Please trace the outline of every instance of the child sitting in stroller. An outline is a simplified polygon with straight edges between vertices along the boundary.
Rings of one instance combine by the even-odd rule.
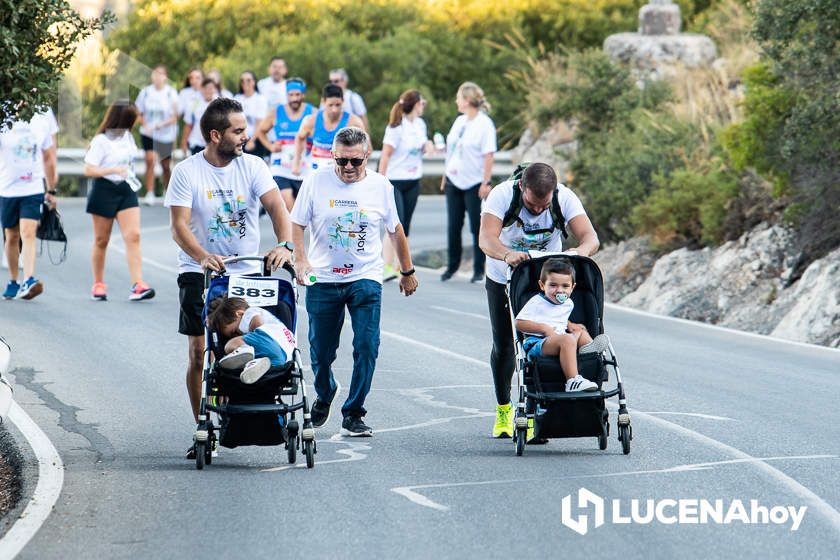
[[[557,356],[566,379],[565,391],[595,391],[599,386],[578,373],[577,354],[598,353],[605,351],[609,345],[609,340],[606,335],[597,335],[594,340],[583,325],[573,323],[568,320],[575,306],[570,297],[575,285],[575,268],[569,259],[561,257],[547,259],[541,270],[539,284],[541,292],[530,299],[516,316],[516,328],[525,335],[523,348],[531,360],[543,356]]]
[[[252,384],[258,381],[270,368],[284,365],[292,357],[295,346],[295,335],[276,317],[261,307],[250,307],[244,299],[235,297],[220,297],[211,302],[207,319],[209,327],[227,340],[224,347],[225,355],[218,362],[219,366],[228,369],[243,368],[239,379],[246,384]]]

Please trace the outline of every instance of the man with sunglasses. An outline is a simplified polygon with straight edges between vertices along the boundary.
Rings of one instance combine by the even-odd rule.
[[[406,237],[398,218],[392,185],[383,175],[365,168],[371,144],[366,132],[359,127],[345,127],[336,134],[332,150],[334,166],[311,174],[305,178],[291,216],[293,241],[295,245],[295,266],[300,282],[314,274],[318,281],[306,288],[306,306],[309,322],[310,359],[315,378],[316,399],[311,410],[312,423],[317,427],[323,426],[329,418],[331,404],[338,390],[331,366],[336,357],[346,307],[350,315],[353,332],[353,369],[349,393],[341,409],[343,417],[341,433],[346,436],[371,436],[373,431],[362,421],[365,414],[364,401],[370,389],[380,341],[380,317],[383,270],[382,245],[379,233],[383,225],[395,248],[401,268],[400,289],[407,297],[414,293],[418,285]],[[306,227],[311,227],[309,247],[304,245]]]
[[[567,252],[589,257],[599,249],[599,240],[580,200],[574,192],[558,182],[554,168],[544,163],[533,163],[523,170],[521,181],[508,180],[494,187],[482,205],[479,239],[479,247],[487,255],[485,287],[487,294],[492,337],[491,365],[497,402],[495,423],[492,432],[493,437],[511,437],[513,433],[513,411],[510,404],[510,393],[515,351],[506,290],[508,270],[529,259],[529,250],[548,252],[562,252],[566,229],[579,241],[578,247]],[[505,227],[503,222],[512,206],[515,187],[521,194],[521,208],[514,221]],[[553,209],[555,191],[559,209]]]

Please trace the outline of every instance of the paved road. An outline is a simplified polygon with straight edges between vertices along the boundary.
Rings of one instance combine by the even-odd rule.
[[[174,273],[175,249],[168,232],[164,208],[143,209],[145,276],[159,292],[153,302],[128,303],[128,278],[117,232],[106,269],[112,300],[101,304],[88,300],[90,227],[80,201],[65,201],[62,206],[71,244],[69,261],[57,268],[38,260],[46,291],[33,302],[0,302],[0,330],[13,345],[17,399],[55,443],[66,465],[65,486],[53,513],[20,558],[170,558],[206,554],[229,558],[493,558],[528,557],[717,558],[836,558],[840,539],[840,429],[835,408],[840,388],[840,353],[736,334],[608,308],[605,321],[622,364],[635,431],[632,453],[624,457],[614,437],[607,452],[599,452],[594,438],[553,441],[516,458],[511,442],[489,438],[493,400],[488,366],[489,334],[483,290],[461,278],[442,285],[434,272],[421,271],[418,295],[404,299],[393,284],[385,285],[382,345],[367,418],[376,436],[364,441],[340,439],[338,414],[319,432],[316,469],[288,468],[282,448],[223,449],[213,465],[198,473],[182,456],[193,430],[184,387],[185,340],[177,334],[177,293]],[[627,515],[633,498],[644,500],[692,499],[757,502],[764,506],[807,506],[801,526],[744,524],[737,515],[727,524],[615,524],[610,514],[612,499],[622,500],[620,515]],[[590,514],[589,533],[583,537],[561,524],[561,500],[584,487],[607,500],[607,523],[595,529],[592,508],[572,512]],[[442,198],[423,198],[418,213],[413,243],[422,249],[443,246]],[[343,385],[348,387],[351,363],[349,336],[343,336],[336,372]],[[667,516],[676,512],[667,502],[658,502]]]

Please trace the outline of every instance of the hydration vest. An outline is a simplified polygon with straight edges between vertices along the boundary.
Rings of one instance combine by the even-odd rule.
[[[503,228],[507,228],[517,222],[523,228],[524,224],[520,217],[520,213],[523,208],[521,178],[524,171],[530,164],[523,162],[518,165],[508,180],[514,181],[512,199],[509,207],[503,219]],[[564,239],[568,238],[568,234],[565,226],[565,220],[561,210],[558,198],[558,189],[555,189],[552,195],[552,200],[549,208],[553,226],[553,230],[560,230]]]

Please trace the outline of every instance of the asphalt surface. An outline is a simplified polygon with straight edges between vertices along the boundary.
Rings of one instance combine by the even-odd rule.
[[[615,409],[611,409],[612,434],[607,451],[599,451],[595,438],[556,440],[516,458],[511,441],[489,438],[494,400],[488,362],[490,341],[483,287],[458,278],[444,284],[433,271],[419,271],[420,289],[411,299],[400,295],[394,283],[385,285],[380,356],[367,405],[374,438],[349,440],[339,437],[341,392],[328,425],[319,430],[315,469],[289,468],[283,447],[223,449],[210,467],[200,472],[182,457],[194,430],[184,385],[186,341],[177,331],[176,248],[169,235],[166,209],[143,208],[144,277],[159,293],[151,302],[128,303],[129,282],[117,227],[107,261],[108,303],[89,300],[91,227],[81,200],[64,200],[60,205],[71,242],[67,263],[53,267],[44,256],[37,263],[46,291],[34,301],[0,301],[0,330],[12,346],[17,400],[48,434],[66,463],[64,489],[50,517],[19,558],[169,558],[207,555],[230,558],[508,558],[512,557],[733,558],[836,558],[840,537],[840,428],[835,404],[840,388],[840,354],[607,308],[605,322],[622,366],[635,435],[630,455],[623,455],[615,436]],[[746,505],[807,507],[800,526],[744,523],[736,514],[728,523],[667,523],[676,508],[662,509],[663,517],[647,524],[614,524],[609,505],[621,499],[620,515],[629,515],[631,499],[647,500],[688,499],[723,500],[725,511],[736,498]],[[445,241],[443,198],[422,198],[411,237],[415,249],[440,249]],[[593,508],[577,509],[577,494],[582,486],[608,501],[606,523],[595,528]],[[571,494],[574,514],[589,514],[589,532],[583,537],[561,523],[562,501]],[[350,328],[346,324],[335,369],[342,386],[348,387],[351,368]],[[301,309],[300,338],[308,364],[305,311]],[[271,241],[268,222],[263,223],[265,245]]]

